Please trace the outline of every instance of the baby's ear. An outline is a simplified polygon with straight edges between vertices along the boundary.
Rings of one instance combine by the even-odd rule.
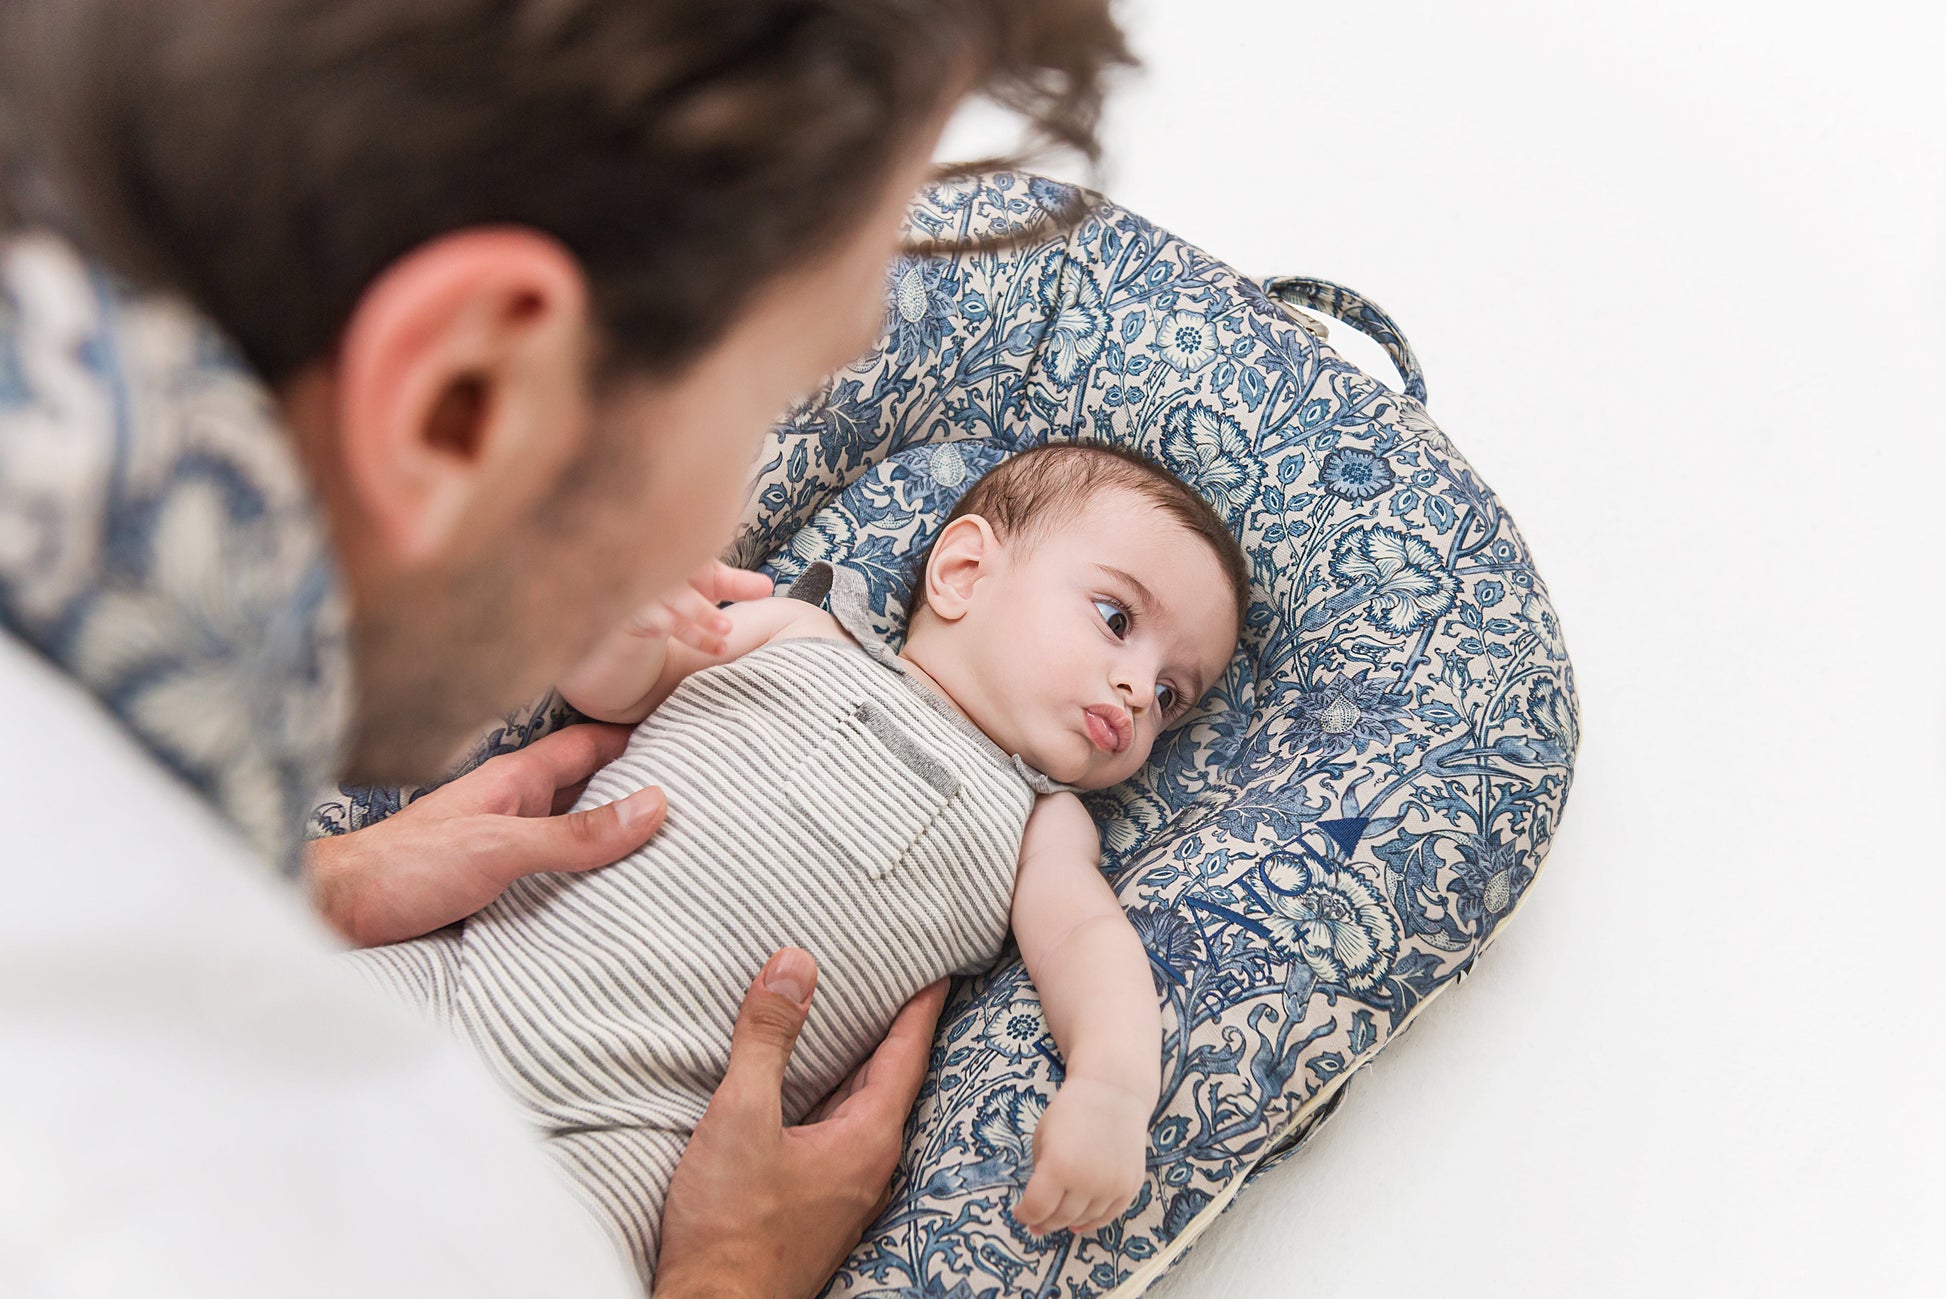
[[[952,520],[935,540],[924,578],[927,607],[945,621],[956,621],[966,613],[979,579],[990,574],[998,548],[998,540],[987,520],[976,514],[966,514]]]

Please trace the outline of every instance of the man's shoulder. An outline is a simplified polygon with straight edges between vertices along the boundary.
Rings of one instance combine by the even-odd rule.
[[[9,841],[23,865],[39,858],[76,857],[113,841],[129,853],[142,852],[141,843],[154,837],[153,850],[173,859],[182,840],[195,841],[197,853],[266,882],[275,876],[271,866],[259,862],[238,833],[165,766],[147,752],[103,705],[71,678],[10,635],[0,632],[0,715],[9,719],[11,737],[0,751],[0,811]],[[101,905],[111,908],[117,899],[106,890],[106,873],[127,869],[119,859],[97,874]]]
[[[150,1294],[218,1299],[248,1294],[407,1293],[443,1297],[568,1292],[620,1296],[629,1288],[617,1260],[547,1171],[509,1107],[460,1049],[380,998],[331,958],[338,946],[304,902],[222,817],[142,746],[85,689],[0,631],[0,711],[15,727],[0,749],[0,808],[9,904],[0,910],[0,951],[8,954],[8,994],[0,1008],[0,1145],[35,1198],[29,1210],[0,1224],[0,1255],[58,1281],[99,1261],[95,1242],[110,1242],[118,1261],[154,1280]]]

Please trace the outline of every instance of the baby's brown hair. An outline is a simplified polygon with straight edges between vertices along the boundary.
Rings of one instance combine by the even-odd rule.
[[[1235,601],[1238,629],[1242,629],[1249,602],[1249,561],[1226,522],[1209,503],[1166,467],[1142,453],[1118,446],[1084,443],[1045,444],[1010,456],[979,479],[962,496],[940,528],[967,514],[986,518],[1002,540],[1032,539],[1077,516],[1087,501],[1103,490],[1118,489],[1132,491],[1211,547],[1223,569]],[[929,546],[920,565],[910,599],[910,616],[916,616],[925,604],[925,574],[933,551]]]

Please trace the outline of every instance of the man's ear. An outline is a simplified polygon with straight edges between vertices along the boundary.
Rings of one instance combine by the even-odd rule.
[[[1000,547],[997,537],[987,519],[975,514],[967,514],[952,520],[935,540],[925,574],[927,607],[945,621],[956,621],[965,615],[972,599],[975,585],[982,577],[991,575]]]
[[[377,551],[402,568],[430,565],[516,517],[551,488],[587,433],[588,297],[582,268],[560,244],[536,231],[506,226],[454,232],[422,245],[386,269],[361,295],[344,332],[335,363],[335,435],[349,488]]]

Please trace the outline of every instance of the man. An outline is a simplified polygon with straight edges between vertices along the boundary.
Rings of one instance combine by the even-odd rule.
[[[477,1070],[335,974],[309,895],[342,933],[376,942],[449,924],[531,870],[599,867],[651,835],[665,810],[656,791],[569,818],[548,815],[621,741],[611,728],[567,730],[319,853],[308,891],[281,885],[268,861],[295,868],[301,813],[326,776],[366,782],[429,779],[482,719],[533,696],[629,610],[697,572],[728,540],[757,441],[776,413],[874,338],[902,213],[959,98],[981,89],[1091,155],[1102,71],[1127,56],[1100,0],[10,0],[0,19],[0,479],[0,713],[13,725],[0,775],[8,901],[0,912],[0,1290],[8,1294],[623,1294],[625,1272],[555,1188]],[[730,1068],[669,1192],[658,1294],[800,1295],[818,1290],[882,1202],[942,994],[920,997],[818,1123],[782,1130],[777,1091],[816,978],[811,955],[785,951],[752,976]]]

